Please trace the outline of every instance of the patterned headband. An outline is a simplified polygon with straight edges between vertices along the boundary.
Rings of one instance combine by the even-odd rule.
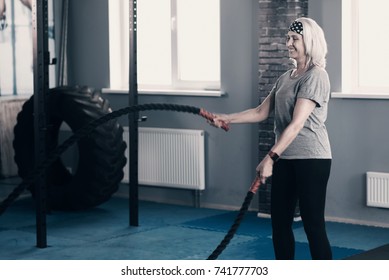
[[[297,33],[301,35],[303,35],[303,25],[302,23],[298,21],[294,21],[289,27],[289,31],[292,31]]]

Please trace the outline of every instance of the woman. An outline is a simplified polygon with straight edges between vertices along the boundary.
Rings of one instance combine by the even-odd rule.
[[[269,95],[258,107],[231,114],[216,114],[213,125],[219,127],[224,123],[245,123],[260,122],[268,118],[269,114],[274,113],[274,118],[276,142],[267,155],[259,164],[256,170],[263,184],[268,177],[272,176],[271,202],[272,234],[275,255],[276,259],[294,259],[295,243],[292,227],[294,213],[297,201],[299,201],[300,213],[309,244],[312,259],[332,259],[331,248],[326,234],[324,214],[327,184],[330,173],[332,155],[328,136],[325,124],[330,93],[330,85],[328,75],[325,69],[327,46],[324,34],[319,25],[313,19],[301,17],[290,25],[286,38],[286,45],[288,49],[289,56],[295,67],[289,70],[279,77]]]

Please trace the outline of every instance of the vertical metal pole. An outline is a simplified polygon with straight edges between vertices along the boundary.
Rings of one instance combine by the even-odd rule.
[[[139,221],[138,215],[139,210],[138,199],[138,121],[139,115],[138,111],[133,113],[129,114],[129,164],[129,192],[130,226],[139,226]],[[137,0],[130,0],[130,21],[129,25],[130,29],[129,40],[129,93],[129,106],[133,106],[138,104],[137,74],[137,53],[136,49],[137,45]]]
[[[33,59],[34,81],[34,132],[35,154],[35,165],[42,163],[46,156],[47,138],[47,118],[46,113],[48,88],[49,90],[48,75],[49,54],[48,49],[48,9],[47,0],[32,0],[32,16],[33,38]],[[42,248],[47,247],[46,212],[47,197],[46,188],[46,174],[43,174],[36,182],[34,186],[36,195],[36,225],[37,247]]]

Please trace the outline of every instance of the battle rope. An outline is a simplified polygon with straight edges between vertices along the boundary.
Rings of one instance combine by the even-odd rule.
[[[119,117],[128,114],[140,111],[155,110],[159,110],[183,112],[191,113],[202,117],[212,122],[215,116],[207,111],[203,109],[191,106],[184,105],[157,103],[152,103],[150,104],[145,104],[126,107],[112,112],[92,121],[87,125],[77,131],[49,154],[46,159],[33,170],[8,196],[0,205],[0,215],[2,215],[11,204],[22,194],[25,189],[43,175],[47,167],[54,163],[57,158],[76,142],[82,138],[88,135],[97,127],[111,120]],[[227,124],[223,123],[222,128],[228,132],[229,127]]]
[[[115,119],[123,115],[141,111],[154,110],[159,110],[183,112],[197,114],[211,122],[213,122],[215,116],[204,109],[186,105],[164,104],[153,103],[126,107],[109,113],[91,122],[87,125],[77,131],[49,154],[46,159],[33,170],[11,193],[0,205],[0,215],[2,215],[9,206],[21,195],[24,190],[41,176],[43,175],[47,167],[54,163],[57,158],[71,146],[82,138],[88,135],[97,127],[113,119]],[[227,234],[219,245],[207,259],[210,260],[215,260],[223,251],[232,239],[238,228],[244,216],[247,211],[252,199],[260,185],[260,181],[258,177],[255,178],[248,192],[240,210],[233,224]],[[226,131],[230,130],[228,124],[222,122],[221,128]]]
[[[213,260],[217,259],[220,254],[222,253],[229,243],[234,236],[244,216],[247,211],[250,204],[256,192],[260,186],[260,180],[258,176],[257,176],[253,182],[249,190],[246,195],[245,199],[239,211],[237,216],[234,221],[234,222],[227,234],[226,234],[224,238],[217,247],[207,259],[208,260]]]

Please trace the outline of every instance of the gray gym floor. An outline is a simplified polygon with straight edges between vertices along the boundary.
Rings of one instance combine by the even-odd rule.
[[[115,196],[107,202],[93,209],[77,212],[52,212],[47,215],[47,248],[36,248],[35,210],[32,198],[27,193],[11,205],[0,217],[0,259],[5,260],[205,260],[223,239],[237,215],[237,211],[231,211],[181,206],[141,201],[139,207],[139,227],[129,227],[129,218],[128,199]],[[335,259],[389,259],[389,247],[384,245],[389,244],[389,228],[383,228],[328,222],[327,228]],[[274,260],[271,238],[270,220],[266,218],[258,218],[256,212],[248,212],[234,237],[218,259],[223,260]],[[296,259],[305,260],[310,258],[308,246],[303,230],[301,222],[295,222]],[[18,184],[15,180],[0,180],[0,189]],[[4,192],[0,192],[0,198],[4,199]]]

